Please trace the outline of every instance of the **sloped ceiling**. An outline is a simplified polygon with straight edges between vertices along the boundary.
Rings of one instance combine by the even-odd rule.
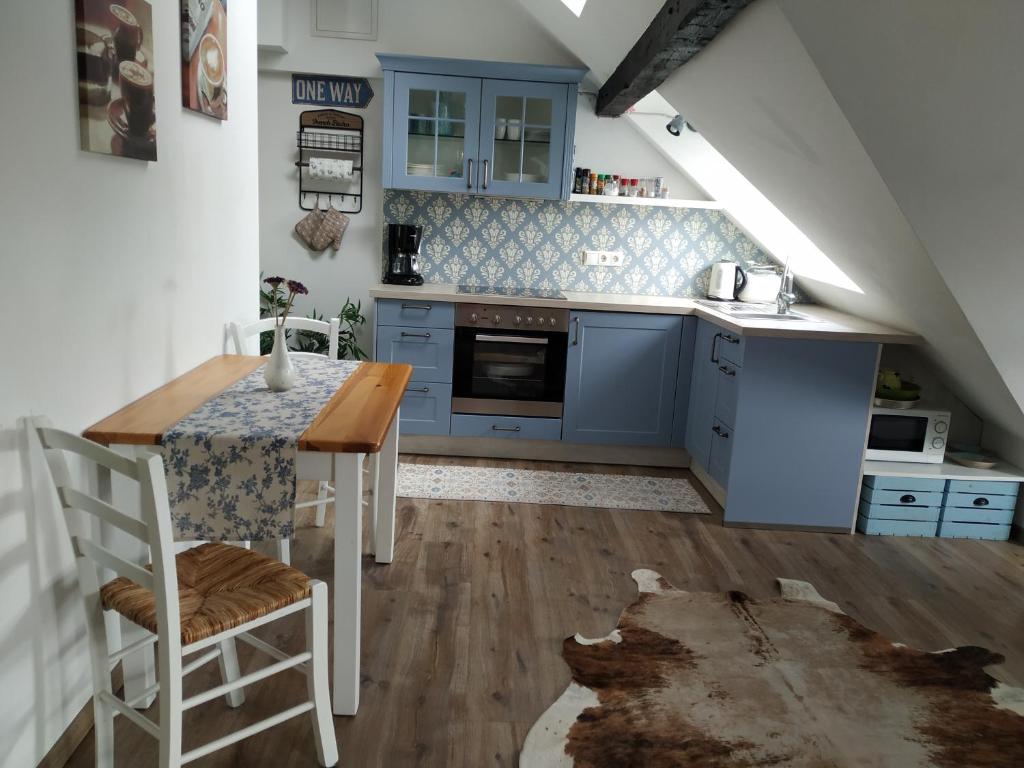
[[[926,353],[954,391],[985,418],[1024,438],[1024,414],[1006,382],[1012,378],[1012,364],[1001,370],[979,336],[987,332],[980,321],[966,315],[954,290],[969,292],[943,270],[944,260],[929,253],[928,242],[942,234],[924,235],[915,230],[875,163],[869,142],[863,143],[787,15],[806,14],[806,28],[819,54],[836,47],[827,69],[856,84],[861,55],[867,57],[874,26],[890,23],[892,7],[903,3],[930,7],[935,0],[873,0],[863,22],[864,39],[839,46],[835,39],[850,33],[848,19],[830,20],[833,7],[855,16],[862,0],[759,0],[738,16],[705,50],[667,80],[656,93],[698,127],[700,135],[863,290],[863,294],[804,279],[801,285],[820,301],[848,312],[917,332],[927,340]],[[627,51],[661,4],[644,4],[640,13],[624,12],[620,3],[589,0],[579,21],[590,30],[608,29],[609,39],[580,31],[555,0],[518,0],[550,32],[600,76],[606,76]],[[713,194],[710,183],[702,183],[697,158],[666,143],[658,120],[637,125],[669,157]],[[900,66],[897,38],[914,39],[913,12],[904,15],[909,27],[894,35],[890,63],[876,69],[881,80],[892,74],[887,69]],[[864,114],[881,137],[886,137],[885,107],[865,101]],[[922,114],[907,123],[919,131],[917,136],[901,135],[892,143],[920,141],[931,126]],[[955,185],[971,178],[946,165]],[[730,214],[743,226],[744,211],[727,207]],[[750,231],[763,244],[772,233]],[[1013,324],[1006,322],[1003,329],[1013,333]]]

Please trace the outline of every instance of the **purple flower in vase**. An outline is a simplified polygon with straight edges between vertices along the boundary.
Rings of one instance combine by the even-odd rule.
[[[300,282],[295,280],[288,280],[287,283],[290,292],[294,294],[303,295],[307,295],[309,292],[307,288]]]
[[[264,282],[276,289],[284,283],[286,282],[285,278],[277,276],[265,278]]]

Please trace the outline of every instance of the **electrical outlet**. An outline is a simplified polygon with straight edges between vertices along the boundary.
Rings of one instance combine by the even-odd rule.
[[[592,250],[584,249],[582,252],[582,265],[588,266],[621,267],[624,262],[624,254],[620,251],[612,251]]]

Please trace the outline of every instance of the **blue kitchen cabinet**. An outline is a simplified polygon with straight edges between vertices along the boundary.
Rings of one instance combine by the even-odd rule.
[[[878,350],[877,343],[744,336],[700,319],[696,333],[685,444],[694,470],[723,504],[725,524],[849,531],[855,517],[863,446],[873,389]]]
[[[692,369],[684,445],[693,462],[706,470],[709,466],[712,443],[715,404],[719,377],[715,355],[715,348],[721,332],[716,326],[704,320],[699,320],[697,325],[693,355]]]
[[[687,430],[689,406],[697,329],[699,324],[698,319],[692,316],[684,316],[682,322],[679,358],[675,391],[672,436],[670,444],[672,448],[684,448]]]
[[[377,299],[375,310],[375,359],[380,362],[405,363],[413,365],[413,375],[401,404],[399,429],[401,434],[418,435],[449,436],[451,428],[452,379],[454,347],[454,305],[442,302]]]
[[[565,442],[668,447],[672,438],[677,372],[679,366],[682,317],[668,315],[573,311],[570,317],[570,338],[567,362],[562,438]]]
[[[586,69],[378,54],[384,73],[383,186],[390,188],[568,200],[572,184],[572,155],[578,87]]]

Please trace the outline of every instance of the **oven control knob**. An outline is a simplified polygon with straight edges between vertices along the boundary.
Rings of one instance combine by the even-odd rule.
[[[518,315],[516,315],[514,320],[514,324],[519,326],[522,322],[522,317]]]
[[[944,439],[940,437],[937,437],[933,439],[931,444],[934,449],[938,449],[943,447],[945,443]]]
[[[475,313],[471,313],[470,318],[471,323],[476,323],[478,320],[478,315]]]
[[[557,324],[556,319],[552,317],[551,319],[550,317],[549,323],[551,327],[555,327]]]
[[[498,326],[501,322],[501,318],[500,314],[495,314],[493,318],[493,323]]]
[[[934,431],[939,434],[946,432],[948,426],[946,422],[942,421],[937,421],[934,425]]]
[[[526,319],[526,323],[529,325],[532,325],[533,323],[533,318],[532,316],[528,316]]]

